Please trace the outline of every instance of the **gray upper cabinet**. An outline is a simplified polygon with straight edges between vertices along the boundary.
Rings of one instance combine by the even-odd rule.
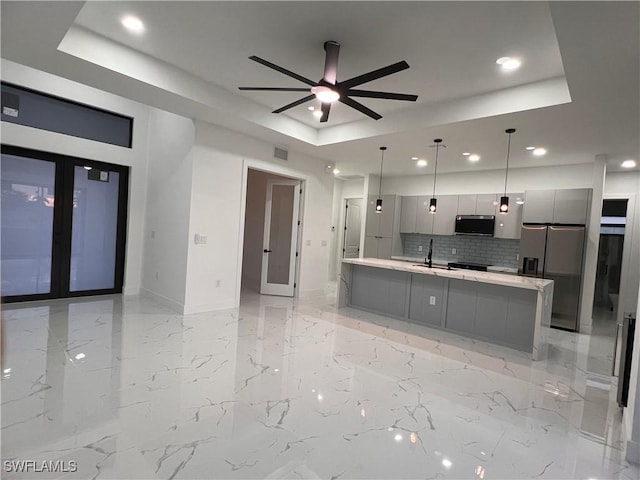
[[[477,195],[473,194],[468,194],[464,195],[458,195],[457,215],[474,215],[476,209]]]
[[[525,196],[520,193],[509,193],[509,212],[506,214],[496,214],[495,230],[494,237],[498,238],[519,239],[521,235],[522,218],[524,205],[516,203],[518,198],[522,198]]]
[[[524,206],[523,217],[523,223],[547,223],[570,224],[585,224],[586,222],[589,209],[590,189],[566,189],[562,190],[541,190],[527,191],[525,195],[526,202]]]
[[[424,234],[431,234],[433,226],[434,216],[433,214],[429,213],[430,196],[417,196],[417,203],[416,226],[417,233]]]
[[[457,215],[495,215],[497,202],[496,201],[498,194],[467,194],[458,196]]]
[[[383,209],[381,213],[376,213],[375,209],[377,196],[370,194],[367,207],[366,236],[372,236],[391,237],[393,233],[396,195],[382,195],[383,205]]]
[[[417,217],[418,196],[403,196],[401,199],[401,207],[400,230],[401,233],[416,233],[417,231],[416,223]]]
[[[590,189],[570,189],[568,190],[556,190],[555,195],[555,199],[553,213],[553,223],[570,224],[586,224]]]
[[[525,192],[525,203],[523,211],[523,223],[552,223],[555,197],[555,190],[531,190]]]
[[[497,199],[498,195],[494,194],[478,194],[477,197],[475,212],[476,215],[496,215],[497,205]]]
[[[437,210],[436,214],[426,214],[433,217],[433,234],[438,235],[455,235],[455,218],[457,213],[458,201],[458,195],[445,195],[437,197]]]

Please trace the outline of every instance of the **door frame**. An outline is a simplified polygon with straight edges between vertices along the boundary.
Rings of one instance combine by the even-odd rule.
[[[236,289],[234,302],[235,308],[240,305],[244,240],[244,233],[246,217],[246,208],[248,177],[250,169],[287,177],[291,179],[300,181],[302,193],[300,198],[298,236],[298,254],[296,259],[294,299],[300,295],[301,287],[300,275],[302,258],[304,254],[302,242],[305,224],[304,220],[307,202],[307,183],[311,177],[296,170],[286,167],[280,166],[270,162],[246,158],[244,158],[242,168],[242,179],[240,203],[239,242],[236,269]]]
[[[263,236],[263,247],[264,251],[262,261],[260,291],[262,295],[270,295],[293,296],[296,288],[296,259],[299,249],[299,244],[298,246],[300,218],[299,214],[300,208],[300,195],[301,181],[293,179],[269,179],[267,182],[267,190],[265,204],[265,210]],[[271,229],[271,224],[270,220],[272,209],[272,185],[282,185],[295,187],[293,194],[294,200],[292,215],[292,219],[291,242],[289,260],[289,283],[285,285],[283,284],[269,284],[267,280],[268,276],[268,248],[270,247],[269,240]]]
[[[2,296],[2,302],[6,303],[110,294],[122,294],[124,282],[129,184],[129,167],[105,162],[10,145],[0,144],[0,152],[4,154],[31,158],[55,163],[55,178],[56,198],[60,198],[64,195],[66,202],[54,202],[51,280],[51,288],[50,293],[7,296]],[[73,202],[68,200],[69,194],[73,195],[73,190],[67,191],[73,186],[75,166],[86,166],[93,168],[119,172],[118,211],[114,281],[114,288],[109,289],[87,290],[73,292],[69,291],[73,206]]]

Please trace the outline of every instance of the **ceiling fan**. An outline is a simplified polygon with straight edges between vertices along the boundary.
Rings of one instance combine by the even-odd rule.
[[[417,101],[417,95],[354,89],[353,87],[396,73],[409,68],[408,62],[403,61],[339,82],[337,80],[337,69],[340,44],[334,41],[328,41],[323,44],[326,53],[323,78],[316,82],[256,56],[249,56],[250,59],[310,86],[305,88],[269,87],[239,87],[240,90],[269,91],[311,92],[311,94],[277,109],[272,113],[279,113],[316,98],[321,102],[322,115],[319,122],[327,122],[332,103],[338,101],[353,108],[378,121],[382,116],[350,97],[363,97],[394,100]]]

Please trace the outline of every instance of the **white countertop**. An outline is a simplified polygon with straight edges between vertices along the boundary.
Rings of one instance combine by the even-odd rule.
[[[517,274],[517,269],[510,267],[494,265],[490,265],[486,268],[488,272],[495,272],[511,274]],[[398,260],[406,262],[423,263],[426,256],[424,257],[400,256],[392,256],[391,259],[394,260]],[[448,265],[449,261],[445,260],[434,259],[432,262],[433,265],[446,266]]]
[[[507,275],[500,273],[465,270],[430,269],[422,266],[416,266],[405,261],[371,258],[352,258],[342,260],[343,263],[358,265],[430,275],[442,277],[487,283],[506,286],[536,290],[541,290],[548,285],[553,284],[552,280],[512,275]]]

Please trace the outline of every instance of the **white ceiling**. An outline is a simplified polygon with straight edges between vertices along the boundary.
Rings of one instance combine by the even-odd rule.
[[[432,158],[432,138],[442,137],[449,148],[442,154],[438,172],[504,168],[506,149],[505,128],[515,127],[510,167],[591,162],[599,154],[609,155],[608,167],[615,170],[627,158],[639,159],[639,3],[635,2],[181,2],[2,2],[2,57],[175,112],[230,127],[336,163],[344,176],[374,173],[379,166],[379,146],[386,145],[385,174],[405,175],[430,172],[433,164],[419,171],[410,157]],[[369,99],[357,99],[384,116],[377,122],[342,104],[333,106],[328,124],[319,124],[303,104],[280,115],[269,112],[307,94],[283,92],[239,92],[237,86],[305,86],[248,59],[253,54],[314,80],[321,78],[324,61],[323,43],[329,39],[341,42],[338,81],[405,59],[412,68],[359,87],[419,95],[417,103]],[[147,26],[144,35],[132,35],[122,27],[119,20],[126,14],[136,14]],[[522,69],[505,75],[494,62],[505,55],[522,57]],[[547,147],[548,155],[535,158],[523,148],[530,145]],[[471,165],[460,153],[466,151],[480,154],[482,160]]]

